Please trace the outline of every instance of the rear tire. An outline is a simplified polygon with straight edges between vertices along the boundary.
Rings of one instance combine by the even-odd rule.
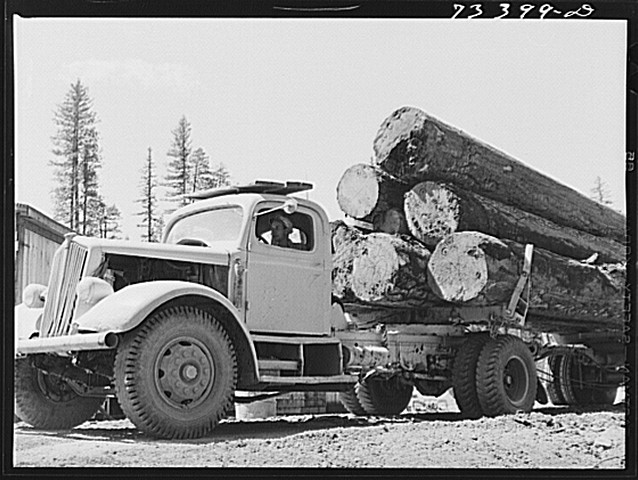
[[[69,429],[79,425],[92,418],[104,401],[104,397],[83,397],[78,395],[70,388],[68,384],[57,377],[45,373],[31,365],[30,358],[21,358],[14,361],[15,412],[17,417],[36,428],[50,430]]]
[[[532,410],[536,396],[537,380],[535,363],[530,350],[519,338],[509,335],[504,335],[487,343],[480,354],[477,369],[477,391],[480,404],[485,415],[492,416],[514,413],[521,411],[528,412]]]
[[[339,392],[339,400],[349,412],[355,415],[361,416],[366,415],[366,412],[359,401],[356,393],[353,387],[351,389],[344,391]]]
[[[559,380],[562,393],[568,405],[589,405],[593,404],[610,406],[614,403],[617,392],[617,387],[600,387],[579,381],[578,365],[576,355],[562,355],[559,371]],[[596,376],[591,370],[583,372],[586,379],[588,372],[592,378]],[[590,366],[585,366],[584,369],[591,368],[595,368]]]
[[[476,377],[478,360],[481,351],[490,338],[486,333],[479,333],[477,334],[470,334],[466,341],[462,344],[454,359],[452,369],[452,381],[456,403],[463,416],[470,418],[478,418],[483,415],[483,411],[479,401],[476,385]]]
[[[560,371],[561,363],[564,357],[562,354],[551,355],[547,358],[547,362],[550,373],[550,378],[547,384],[547,390],[549,398],[553,405],[559,406],[568,404],[567,403],[561,389],[561,380]]]
[[[155,437],[178,439],[202,437],[212,431],[231,406],[237,379],[237,363],[235,351],[230,339],[220,323],[207,312],[191,307],[180,306],[168,308],[155,313],[138,328],[126,335],[117,353],[115,363],[116,391],[119,402],[125,414],[138,428]]]
[[[406,408],[411,399],[413,391],[413,386],[401,384],[396,377],[388,380],[377,378],[370,378],[362,383],[358,383],[355,387],[356,395],[365,412],[369,415],[398,415]]]

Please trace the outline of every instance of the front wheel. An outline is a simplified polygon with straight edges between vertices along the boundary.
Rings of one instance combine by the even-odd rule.
[[[477,391],[480,404],[485,415],[490,416],[513,413],[520,411],[528,412],[532,410],[536,396],[537,380],[535,363],[530,350],[519,338],[509,335],[505,335],[496,339],[492,339],[485,345],[480,355],[477,368]]]
[[[116,392],[122,409],[128,418],[140,429],[156,437],[177,439],[202,437],[213,429],[231,405],[237,379],[237,365],[236,354],[230,339],[221,325],[210,313],[191,307],[180,306],[168,308],[157,312],[125,337],[117,353],[115,362]]]
[[[17,417],[36,428],[53,430],[60,429],[69,429],[81,424],[93,417],[104,401],[104,397],[82,397],[75,393],[66,382],[57,376],[45,373],[32,365],[29,358],[21,358],[14,361],[15,389],[15,412]]]

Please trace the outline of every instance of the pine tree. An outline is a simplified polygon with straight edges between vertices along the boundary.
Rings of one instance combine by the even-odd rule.
[[[158,242],[160,239],[162,224],[161,214],[158,212],[157,203],[156,191],[158,184],[155,172],[155,166],[152,157],[152,150],[149,146],[148,155],[145,164],[142,170],[142,176],[140,184],[140,189],[141,197],[136,201],[142,204],[143,210],[136,214],[142,217],[141,223],[136,226],[143,228],[144,232],[141,239],[151,242]]]
[[[196,191],[222,187],[230,184],[230,174],[221,162],[214,170],[211,170],[210,158],[205,152],[203,148],[199,147],[192,153],[190,162],[192,175],[191,178],[192,192]]]
[[[52,152],[59,158],[49,163],[55,168],[54,175],[58,184],[53,191],[55,202],[55,218],[67,224],[71,229],[87,235],[93,227],[94,218],[90,215],[89,206],[92,200],[98,196],[98,184],[97,171],[101,165],[99,154],[99,136],[96,128],[97,118],[88,90],[79,79],[73,84],[62,102],[54,113],[54,118],[57,128],[57,133],[52,139],[55,147]]]
[[[120,238],[121,230],[120,226],[121,216],[121,212],[114,203],[108,207],[100,196],[96,202],[98,236],[101,238],[112,239]]]
[[[191,125],[183,115],[178,124],[177,128],[172,131],[173,137],[172,145],[167,154],[171,159],[168,164],[166,179],[166,185],[169,189],[168,195],[169,199],[178,202],[178,206],[183,206],[189,203],[185,195],[190,192],[189,186],[191,186],[189,181],[191,174],[190,155],[191,157]]]
[[[192,192],[205,189],[210,187],[208,186],[211,182],[212,173],[210,169],[209,156],[207,155],[202,147],[198,147],[192,154],[190,163],[191,169],[191,179],[190,183]]]
[[[606,205],[612,205],[613,203],[609,189],[606,183],[602,180],[600,176],[597,176],[595,181],[594,186],[591,190],[591,194],[590,198],[596,201],[601,204]]]
[[[224,164],[220,162],[217,168],[211,172],[211,180],[210,184],[208,188],[217,188],[230,185],[230,174],[226,168],[225,168]]]

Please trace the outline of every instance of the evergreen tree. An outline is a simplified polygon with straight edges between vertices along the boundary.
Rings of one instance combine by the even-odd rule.
[[[96,201],[97,222],[98,235],[100,238],[113,239],[120,238],[121,230],[120,226],[121,216],[121,212],[114,203],[108,207],[100,196]]]
[[[221,162],[214,170],[211,170],[210,158],[205,152],[201,146],[192,153],[190,165],[192,174],[191,178],[192,192],[196,191],[222,187],[230,184],[230,174]]]
[[[68,228],[87,235],[94,227],[95,218],[90,214],[90,204],[98,195],[98,186],[97,171],[101,165],[99,154],[99,136],[96,128],[97,118],[88,90],[79,79],[73,84],[62,102],[54,113],[54,120],[57,127],[57,133],[52,139],[55,147],[52,152],[59,158],[50,162],[55,168],[54,175],[58,184],[53,191],[55,202],[55,218],[67,224]]]
[[[611,194],[607,185],[601,178],[600,176],[597,176],[595,181],[594,186],[591,190],[591,194],[590,198],[596,201],[601,204],[608,206],[614,204],[611,198]]]
[[[230,185],[230,174],[226,168],[225,168],[224,164],[220,162],[217,168],[211,172],[211,180],[209,188],[217,188]]]
[[[190,188],[191,164],[190,166],[191,148],[191,125],[183,115],[178,124],[177,128],[172,131],[173,137],[172,144],[167,154],[171,159],[168,164],[166,179],[166,185],[169,189],[168,195],[169,199],[178,202],[178,206],[183,206],[189,203],[188,199],[183,196],[191,192]]]
[[[191,179],[190,183],[192,187],[191,191],[193,192],[209,188],[209,186],[212,180],[212,173],[210,169],[209,156],[207,155],[202,147],[198,147],[192,154],[190,163],[191,169]]]
[[[161,214],[158,212],[157,203],[156,191],[158,184],[155,172],[155,166],[152,157],[152,150],[149,146],[148,155],[145,164],[142,170],[142,176],[140,184],[140,189],[141,197],[136,201],[142,204],[142,211],[136,214],[142,217],[141,223],[136,226],[143,228],[144,232],[141,239],[151,242],[158,242],[160,239],[162,224]]]

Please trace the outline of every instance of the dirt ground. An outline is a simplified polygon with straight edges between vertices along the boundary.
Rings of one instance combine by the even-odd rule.
[[[14,426],[14,466],[19,467],[319,467],[484,468],[563,469],[623,469],[625,464],[625,404],[620,403],[606,409],[592,408],[543,407],[526,414],[471,420],[462,419],[456,412],[406,413],[392,418],[360,417],[347,414],[300,415],[253,420],[225,419],[208,438],[183,441],[156,440],[141,433],[127,420],[88,422],[70,431],[37,431],[21,421]]]

